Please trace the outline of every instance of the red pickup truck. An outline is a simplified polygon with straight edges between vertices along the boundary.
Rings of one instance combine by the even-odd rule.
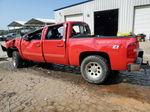
[[[139,48],[139,44],[135,36],[110,36],[90,35],[91,33],[89,27],[86,23],[82,22],[66,22],[58,24],[51,25],[25,35],[22,37],[11,40],[6,43],[6,46],[8,57],[12,57],[13,66],[16,68],[21,68],[25,60],[29,60],[48,63],[55,63],[59,64],[70,65],[81,66],[81,73],[84,79],[91,83],[99,84],[103,83],[112,71],[125,70],[139,70],[143,59],[143,52]]]

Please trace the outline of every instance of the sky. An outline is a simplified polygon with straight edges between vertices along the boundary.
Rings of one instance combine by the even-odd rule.
[[[54,12],[53,10],[70,5],[77,3],[79,3],[84,1],[86,0],[0,0],[0,30],[5,30],[7,29],[7,25],[14,21],[27,21],[33,18],[41,18],[50,19],[54,19]]]

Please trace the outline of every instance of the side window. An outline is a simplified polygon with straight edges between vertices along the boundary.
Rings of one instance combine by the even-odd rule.
[[[64,33],[64,27],[62,26],[58,28],[58,32],[61,39],[62,38]]]
[[[43,30],[40,30],[36,31],[28,35],[31,40],[40,40],[41,39],[42,31]]]
[[[80,26],[78,25],[74,25],[73,28],[73,32],[78,33],[80,33]]]
[[[48,32],[47,30],[46,40],[61,40],[63,37],[64,32],[64,28],[63,25],[56,25],[58,26],[49,27]]]
[[[76,24],[72,26],[72,38],[78,37],[81,36],[86,36],[90,34],[90,30],[88,26],[89,25],[83,24]]]

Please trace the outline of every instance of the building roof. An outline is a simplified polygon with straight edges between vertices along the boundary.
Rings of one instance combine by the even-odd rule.
[[[87,0],[85,1],[71,5],[64,7],[53,10],[55,11],[62,10],[63,9],[71,7],[82,4],[92,1],[94,0]]]
[[[25,22],[26,21],[15,21],[11,22],[8,26],[9,27],[20,27],[24,26]]]
[[[55,22],[55,20],[53,19],[49,19],[37,18],[33,18],[31,19],[24,24],[27,26],[42,26],[52,24],[56,23]]]

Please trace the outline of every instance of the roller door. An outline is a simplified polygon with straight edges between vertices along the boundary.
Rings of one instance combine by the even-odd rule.
[[[83,15],[81,14],[77,14],[79,15],[70,15],[65,17],[65,21],[83,21]]]
[[[142,33],[146,34],[147,39],[149,39],[150,37],[150,6],[143,6],[141,7],[137,7],[135,8],[135,12],[134,27],[134,32],[137,34]]]

